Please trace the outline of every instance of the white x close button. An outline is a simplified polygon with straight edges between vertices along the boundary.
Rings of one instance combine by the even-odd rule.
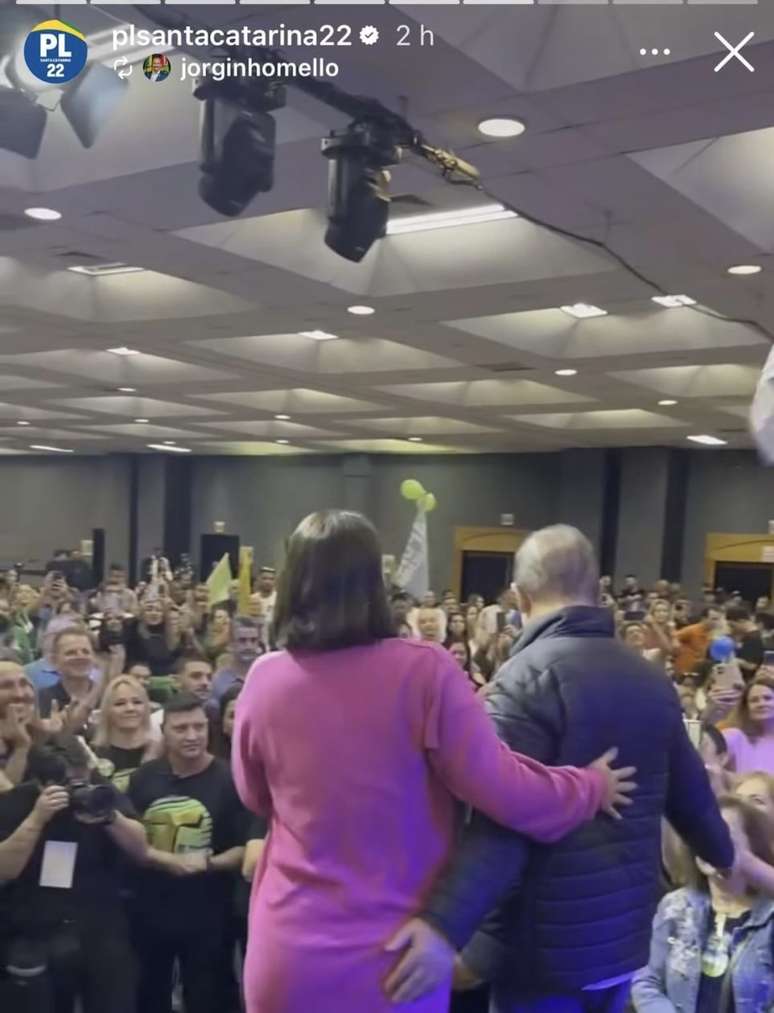
[[[752,30],[745,38],[735,46],[728,42],[717,30],[714,34],[717,39],[728,49],[728,53],[714,68],[715,74],[721,70],[733,59],[739,60],[750,72],[754,72],[754,67],[741,53],[742,48],[749,43],[755,34]]]

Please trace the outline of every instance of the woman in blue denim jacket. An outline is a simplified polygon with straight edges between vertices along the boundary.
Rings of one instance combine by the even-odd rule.
[[[693,885],[669,894],[662,900],[654,921],[649,964],[634,977],[632,996],[637,1013],[771,1013],[774,1009],[774,902],[752,890],[738,872],[726,881],[720,881],[709,868],[697,861],[698,874]],[[719,800],[723,815],[740,847],[769,863],[773,861],[765,817],[741,799],[728,796]]]

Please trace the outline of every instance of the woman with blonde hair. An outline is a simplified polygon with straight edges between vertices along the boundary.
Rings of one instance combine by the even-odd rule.
[[[771,959],[774,936],[774,904],[737,863],[733,873],[724,878],[695,857],[690,885],[665,896],[654,919],[649,964],[633,977],[632,999],[636,1013],[702,1013],[707,1010],[768,1011],[774,1006],[774,970]],[[762,814],[740,798],[726,796],[719,798],[719,806],[738,849],[758,862],[771,875],[774,871],[766,821]]]
[[[737,779],[734,788],[734,794],[743,799],[766,815],[771,831],[772,842],[774,843],[774,777],[761,771],[756,771],[747,774]]]
[[[142,684],[134,677],[122,674],[107,686],[102,700],[96,731],[92,745],[99,762],[99,771],[112,782],[118,790],[125,791],[132,773],[144,763],[157,757],[158,749],[157,742],[152,735],[150,721],[151,707],[148,695]]]
[[[732,769],[739,774],[760,771],[774,775],[774,676],[760,676],[745,687],[740,702],[723,733],[728,743]]]

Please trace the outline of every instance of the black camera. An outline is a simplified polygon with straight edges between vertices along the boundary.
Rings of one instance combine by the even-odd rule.
[[[81,815],[107,822],[112,817],[115,807],[115,794],[111,785],[107,784],[100,784],[94,785],[87,781],[79,780],[69,780],[66,786],[70,800],[70,807],[74,815]]]
[[[116,808],[117,794],[111,783],[92,784],[85,775],[88,767],[88,757],[81,743],[72,735],[58,733],[50,736],[44,743],[31,747],[28,761],[27,776],[39,785],[61,785],[67,790],[70,802],[70,810],[73,814],[87,817],[96,822],[111,822]]]

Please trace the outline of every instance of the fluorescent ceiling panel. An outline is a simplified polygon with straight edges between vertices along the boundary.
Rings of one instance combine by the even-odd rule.
[[[637,409],[626,409],[624,410],[605,410],[586,412],[531,415],[515,415],[510,417],[519,422],[549,428],[582,430],[644,428],[664,428],[683,427],[685,423],[658,414]]]
[[[610,374],[617,379],[673,398],[708,397],[731,397],[752,396],[761,370],[753,366],[730,364],[661,367],[649,369],[621,371]]]

